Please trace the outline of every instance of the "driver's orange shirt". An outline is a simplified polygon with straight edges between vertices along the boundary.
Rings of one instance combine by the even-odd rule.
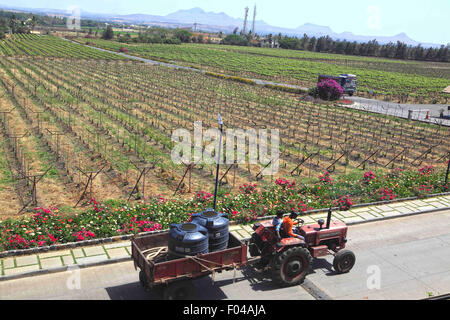
[[[284,230],[286,234],[292,237],[296,237],[297,236],[293,233],[292,229],[294,225],[298,224],[298,222],[294,222],[289,216],[286,216],[283,221],[283,225],[282,225]]]

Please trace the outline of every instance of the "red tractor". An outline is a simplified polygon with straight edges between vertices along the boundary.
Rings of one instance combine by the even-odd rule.
[[[298,223],[296,232],[305,238],[304,241],[298,238],[288,237],[277,238],[275,227],[271,221],[264,221],[253,225],[254,232],[250,240],[249,247],[249,252],[252,257],[261,257],[257,267],[261,268],[269,268],[273,280],[282,286],[288,286],[300,284],[303,282],[310,268],[312,258],[316,258],[332,254],[334,255],[333,267],[337,273],[345,273],[350,271],[354,265],[356,259],[354,253],[349,250],[344,250],[347,241],[346,237],[348,228],[345,223],[338,221],[331,221],[331,208],[328,212],[326,226],[323,219],[318,220],[317,224],[303,226],[304,220],[297,218]]]

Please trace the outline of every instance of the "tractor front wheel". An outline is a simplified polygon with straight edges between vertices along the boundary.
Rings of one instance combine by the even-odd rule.
[[[272,260],[271,267],[272,277],[273,281],[282,286],[291,286],[301,284],[304,280],[311,264],[312,258],[308,250],[301,247],[294,247],[277,254]]]
[[[350,271],[354,265],[356,260],[356,258],[353,252],[349,250],[341,250],[336,253],[336,254],[333,261],[333,266],[336,272],[341,273],[346,273]]]

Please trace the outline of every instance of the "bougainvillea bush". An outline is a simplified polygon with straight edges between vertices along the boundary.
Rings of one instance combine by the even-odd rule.
[[[229,219],[242,223],[253,221],[259,217],[275,215],[279,209],[289,213],[292,209],[306,215],[308,210],[337,207],[341,210],[348,210],[355,204],[417,196],[422,197],[428,194],[434,194],[449,191],[449,184],[444,185],[445,171],[428,166],[412,171],[405,171],[395,169],[386,174],[371,171],[359,174],[335,176],[329,172],[316,178],[315,182],[304,184],[285,178],[278,178],[270,186],[263,189],[252,183],[242,185],[238,194],[223,193],[217,202],[217,210],[228,214]],[[180,223],[189,221],[192,214],[213,207],[214,195],[206,191],[197,191],[190,200],[174,199],[166,199],[160,196],[148,201],[131,203],[124,201],[111,200],[103,202],[92,199],[89,208],[82,213],[69,215],[60,213],[57,208],[36,208],[30,217],[0,221],[0,251],[38,247],[61,243],[74,242],[106,237],[166,229],[172,223]]]
[[[342,88],[335,80],[331,79],[325,79],[317,84],[317,89],[319,97],[324,100],[330,100],[332,101],[337,100],[341,98],[344,92]]]

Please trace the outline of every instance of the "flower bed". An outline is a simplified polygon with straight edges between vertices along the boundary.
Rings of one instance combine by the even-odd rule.
[[[444,185],[445,171],[426,166],[415,171],[392,170],[387,175],[369,171],[358,175],[333,177],[328,172],[316,178],[316,182],[305,184],[282,178],[277,179],[270,187],[260,191],[257,184],[247,184],[242,186],[239,193],[234,195],[226,193],[217,200],[217,209],[228,214],[229,219],[240,223],[251,222],[260,217],[275,215],[278,210],[290,211],[295,210],[305,214],[311,210],[338,206],[342,210],[347,210],[357,204],[411,197],[422,197],[427,195],[448,192],[450,185]],[[0,251],[41,247],[61,243],[73,242],[166,229],[172,223],[179,223],[189,221],[192,214],[213,206],[214,197],[210,192],[199,191],[189,200],[166,199],[159,197],[150,201],[131,204],[125,201],[110,200],[103,203],[92,199],[90,208],[79,214],[71,215],[61,214],[57,208],[36,208],[32,217],[0,221]]]
[[[336,104],[352,105],[354,102],[350,100],[346,99],[342,99],[337,101],[336,100]]]

